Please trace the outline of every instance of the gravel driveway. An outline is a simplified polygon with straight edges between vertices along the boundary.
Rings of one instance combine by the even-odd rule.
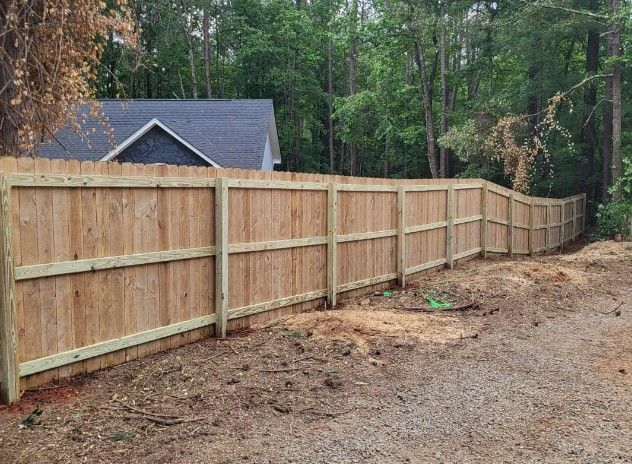
[[[512,261],[504,259],[468,262],[454,271],[430,274],[388,298],[380,294],[345,303],[339,310],[291,316],[255,330],[234,334],[227,342],[209,340],[139,360],[26,395],[19,405],[0,410],[0,462],[31,462],[308,463],[541,462],[632,462],[632,244],[595,243],[571,254]],[[434,312],[425,307],[418,290],[435,291],[456,302],[475,302],[472,308],[456,312]],[[37,425],[19,429],[18,422],[36,405],[45,410]]]

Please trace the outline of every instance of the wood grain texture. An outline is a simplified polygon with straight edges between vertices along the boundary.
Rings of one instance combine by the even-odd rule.
[[[9,404],[17,400],[20,394],[20,378],[18,366],[18,318],[15,303],[15,284],[13,267],[12,218],[11,187],[9,176],[4,173],[0,173],[0,316],[0,401]]]
[[[215,314],[216,318],[215,327],[215,335],[221,338],[225,337],[228,319],[228,293],[229,289],[228,270],[228,207],[229,195],[228,182],[223,178],[218,178],[216,182],[215,195],[215,210],[216,214],[215,221],[216,262],[215,275]]]
[[[18,364],[23,366],[20,389],[34,387],[57,378],[101,368],[209,336],[214,325],[219,332],[318,307],[373,290],[381,290],[414,276],[483,253],[533,253],[574,239],[584,227],[585,196],[578,195],[561,200],[532,198],[479,179],[393,180],[305,174],[127,164],[0,158],[0,171],[9,172],[9,180],[14,179],[11,241],[14,250],[15,302]],[[223,287],[225,300],[217,299]],[[220,260],[217,247],[225,251]]]
[[[337,284],[338,262],[337,258],[338,228],[337,224],[338,218],[338,196],[336,184],[332,182],[328,185],[327,208],[327,229],[328,233],[327,256],[327,298],[329,307],[333,309],[336,305]]]

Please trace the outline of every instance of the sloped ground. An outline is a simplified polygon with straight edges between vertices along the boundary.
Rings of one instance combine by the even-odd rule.
[[[502,258],[469,262],[452,271],[429,274],[390,296],[380,294],[347,302],[335,311],[320,311],[289,317],[247,332],[234,334],[226,341],[208,340],[27,394],[16,406],[0,408],[0,462],[9,462],[348,463],[447,462],[632,462],[632,244],[604,242],[589,245],[570,254],[511,261]],[[444,312],[431,309],[425,296],[447,300],[456,308]],[[20,421],[37,406],[44,412],[31,425],[20,427]]]

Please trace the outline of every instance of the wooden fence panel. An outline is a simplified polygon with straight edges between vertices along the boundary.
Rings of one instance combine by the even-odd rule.
[[[216,288],[216,252],[225,245],[227,278],[217,280],[226,290],[229,329],[245,327],[272,317],[321,306],[327,294],[328,274],[336,269],[336,293],[349,297],[371,289],[386,288],[402,276],[449,265],[454,261],[483,253],[533,253],[554,249],[584,231],[585,195],[560,200],[534,199],[480,180],[384,180],[308,174],[260,172],[230,169],[85,162],[22,158],[2,158],[0,171],[19,174],[7,177],[12,184],[11,197],[13,263],[17,346],[15,351],[22,390],[77,373],[99,369],[209,336],[216,320],[220,317]],[[337,184],[335,264],[328,267],[328,184]],[[220,175],[228,190],[225,217],[216,210],[215,179]],[[0,357],[0,372],[11,372],[10,356]],[[227,228],[226,242],[216,238],[216,226]],[[2,401],[13,401],[16,395],[4,387]],[[402,251],[403,268],[398,268],[398,248]]]

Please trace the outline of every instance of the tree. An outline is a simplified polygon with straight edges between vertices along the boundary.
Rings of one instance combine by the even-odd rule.
[[[16,156],[28,153],[38,143],[42,136],[54,136],[55,131],[68,120],[73,118],[73,110],[80,101],[90,98],[96,93],[92,83],[98,78],[100,62],[109,32],[110,41],[134,42],[132,22],[124,0],[108,5],[98,0],[74,0],[71,5],[61,0],[5,0],[0,7],[0,154]],[[116,73],[112,62],[105,72]]]

